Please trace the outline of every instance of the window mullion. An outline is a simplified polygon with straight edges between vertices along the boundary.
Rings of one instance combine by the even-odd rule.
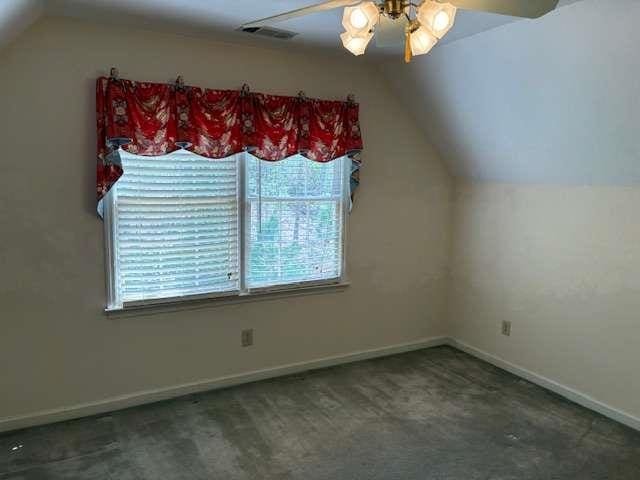
[[[246,266],[248,246],[248,234],[246,230],[249,203],[246,196],[247,188],[247,155],[244,151],[239,157],[239,185],[238,192],[239,202],[238,235],[239,257],[239,264],[240,294],[247,294],[247,283],[246,276],[247,270]]]
[[[347,281],[347,248],[349,223],[348,220],[350,214],[351,200],[351,191],[350,187],[351,177],[351,160],[347,155],[339,160],[342,162],[342,180],[341,223],[341,266],[340,277],[341,281]]]

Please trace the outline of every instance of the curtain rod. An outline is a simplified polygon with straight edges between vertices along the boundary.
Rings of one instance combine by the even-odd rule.
[[[111,67],[109,76],[110,80],[115,81],[120,81],[119,70],[115,67]],[[185,85],[183,76],[179,75],[173,84],[177,89],[181,90],[185,90]],[[250,93],[250,89],[249,85],[245,83],[242,86],[240,90],[242,95],[247,95]],[[351,105],[356,103],[354,94],[347,94],[347,103]],[[302,100],[307,100],[308,98],[303,90],[298,93],[298,97]]]

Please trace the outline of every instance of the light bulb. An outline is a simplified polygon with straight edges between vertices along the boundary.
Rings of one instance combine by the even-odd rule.
[[[363,12],[358,6],[351,13],[349,19],[351,25],[354,29],[359,30],[367,26],[368,20],[367,16]]]
[[[448,3],[442,3],[431,0],[425,0],[419,7],[417,13],[417,18],[420,24],[430,29],[433,34],[440,39],[451,29],[455,21],[456,7]]]
[[[432,34],[430,30],[424,26],[421,26],[410,34],[410,45],[412,53],[414,56],[426,54],[435,46],[438,41],[438,38]]]
[[[380,13],[377,5],[372,1],[366,1],[352,7],[346,7],[344,11],[342,23],[346,31],[353,36],[362,35],[369,33],[369,31],[373,29],[378,22]]]
[[[447,28],[449,25],[450,18],[446,11],[440,10],[435,16],[433,20],[433,27],[435,32],[439,32]]]
[[[353,35],[348,32],[343,32],[340,36],[344,47],[348,50],[354,55],[358,56],[364,54],[367,47],[373,35],[372,33],[368,33],[361,35]]]

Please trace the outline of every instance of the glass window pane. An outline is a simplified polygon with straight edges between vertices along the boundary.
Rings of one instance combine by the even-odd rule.
[[[247,155],[247,198],[254,199],[260,195],[264,198],[338,198],[342,196],[343,178],[342,174],[343,160],[339,159],[330,162],[322,163],[311,161],[300,155],[297,155],[281,161],[275,162],[262,161],[251,155]]]
[[[254,288],[339,278],[342,272],[343,158],[323,164],[298,156],[278,162],[266,162],[248,155],[247,166],[248,204],[247,227],[247,286]]]

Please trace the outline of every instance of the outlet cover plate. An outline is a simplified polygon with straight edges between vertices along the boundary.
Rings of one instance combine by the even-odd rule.
[[[506,336],[510,336],[511,334],[512,321],[503,321],[502,324],[501,331],[502,335]]]
[[[253,329],[246,329],[241,331],[241,343],[242,347],[246,347],[254,345],[253,344],[253,333],[254,333]]]

